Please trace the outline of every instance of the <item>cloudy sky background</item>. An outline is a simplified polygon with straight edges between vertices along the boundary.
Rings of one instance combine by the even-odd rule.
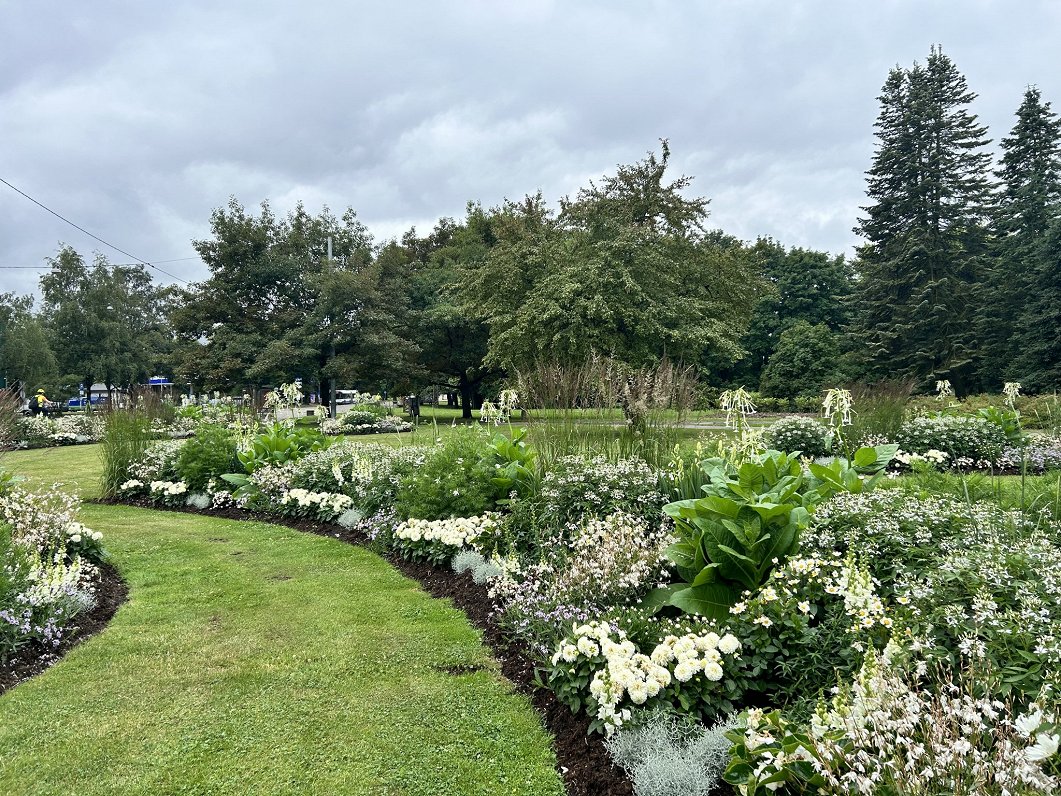
[[[207,276],[190,243],[209,234],[209,213],[233,195],[250,208],[267,198],[280,213],[302,200],[309,210],[354,208],[380,241],[414,226],[426,233],[440,216],[461,216],[468,199],[490,206],[541,189],[550,203],[670,139],[675,172],[694,176],[694,193],[711,198],[712,223],[745,240],[769,235],[783,243],[850,254],[872,152],[876,98],[890,68],[920,60],[939,42],[979,95],[974,107],[996,141],[1008,133],[1026,85],[1037,84],[1045,99],[1061,109],[1061,3],[1054,0],[842,2],[499,0],[286,3],[188,0],[171,4],[99,0],[89,3],[0,0],[0,176],[95,234],[187,281]],[[88,255],[99,249],[114,262],[127,261],[0,184],[0,291],[34,291],[41,263],[65,241]]]

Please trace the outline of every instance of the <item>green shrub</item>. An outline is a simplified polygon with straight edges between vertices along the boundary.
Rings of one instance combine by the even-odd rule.
[[[769,448],[787,452],[799,451],[810,457],[820,457],[829,454],[829,431],[818,419],[796,416],[781,418],[767,428],[764,434],[764,441]]]
[[[196,429],[196,434],[181,447],[177,461],[177,471],[179,478],[187,483],[190,490],[197,492],[205,491],[210,481],[224,474],[234,472],[239,466],[236,443],[231,433],[223,426],[212,424],[200,424]]]
[[[492,455],[481,432],[476,429],[461,429],[452,435],[442,444],[429,451],[422,465],[400,481],[394,508],[401,519],[415,518],[431,520],[480,515],[494,506],[494,487],[491,483],[492,471],[482,463],[486,457]]]
[[[933,449],[947,453],[952,463],[970,465],[982,462],[993,462],[1000,456],[1007,444],[1005,432],[999,425],[981,417],[940,415],[933,417],[920,417],[903,423],[896,435],[895,441],[904,452],[924,454]]]
[[[660,509],[666,501],[660,490],[661,473],[639,458],[621,459],[614,463],[602,456],[587,459],[579,456],[564,456],[545,475],[542,482],[541,499],[545,515],[558,530],[570,526],[579,527],[583,516],[603,517],[618,512],[645,517],[658,517]]]

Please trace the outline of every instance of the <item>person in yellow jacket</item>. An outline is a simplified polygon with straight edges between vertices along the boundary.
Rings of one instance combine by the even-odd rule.
[[[38,389],[36,394],[31,401],[31,411],[33,415],[47,415],[47,408],[48,400],[43,389]]]

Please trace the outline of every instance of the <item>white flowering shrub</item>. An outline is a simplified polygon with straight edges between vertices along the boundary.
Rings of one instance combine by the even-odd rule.
[[[673,540],[669,521],[651,522],[617,511],[603,518],[586,518],[568,545],[561,542],[545,546],[541,560],[524,564],[510,559],[499,577],[491,584],[491,595],[499,607],[499,619],[503,626],[542,649],[547,649],[574,623],[636,600],[661,583],[667,564],[665,552]]]
[[[614,463],[602,456],[586,459],[579,456],[564,456],[543,478],[541,491],[542,515],[550,520],[553,528],[560,530],[577,530],[583,517],[601,517],[618,512],[651,518],[659,516],[659,512],[666,500],[659,488],[662,474],[639,458],[622,459]]]
[[[16,446],[24,448],[35,448],[95,442],[99,442],[103,436],[103,416],[98,413],[79,413],[53,417],[49,417],[41,415],[16,418],[13,429],[13,435]]]
[[[835,553],[855,552],[868,564],[875,579],[891,594],[898,577],[914,575],[935,562],[967,547],[998,538],[996,528],[1006,528],[1016,536],[1026,536],[1036,528],[1036,522],[1018,512],[1007,512],[989,503],[969,503],[942,496],[929,497],[915,496],[901,490],[878,490],[860,494],[840,493],[818,506],[803,537],[802,548],[805,554],[828,557]]]
[[[178,463],[181,449],[185,443],[181,440],[166,440],[151,444],[140,459],[132,464],[129,470],[129,474],[132,479],[148,483],[157,480],[175,480],[179,479],[178,470]]]
[[[735,681],[726,675],[740,657],[742,644],[733,634],[720,635],[713,631],[666,636],[645,652],[641,651],[625,632],[605,622],[591,622],[574,628],[559,645],[551,659],[546,681],[560,700],[576,711],[584,707],[591,718],[591,731],[602,731],[609,735],[631,719],[633,710],[670,708],[707,720],[731,711],[741,695]]]
[[[803,557],[792,559],[774,571],[766,585],[754,592],[746,592],[730,610],[732,632],[740,638],[745,649],[740,674],[744,691],[760,695],[757,701],[773,704],[813,703],[821,689],[831,687],[838,677],[853,676],[861,666],[865,655],[871,648],[883,648],[891,634],[896,610],[882,599],[867,568],[851,555],[844,559],[832,554],[829,558]]]
[[[735,746],[724,779],[749,796],[768,796],[784,787],[784,792],[828,794],[832,796],[915,794],[954,794],[958,796],[1031,796],[1057,793],[1058,779],[1047,770],[1057,758],[1058,736],[1043,715],[1016,715],[1009,704],[977,694],[973,684],[964,679],[934,683],[907,676],[872,655],[851,685],[842,686],[829,703],[821,703],[808,726],[789,721],[779,712],[748,711],[744,727],[728,733]]]
[[[498,517],[497,513],[488,512],[482,515],[471,517],[456,517],[440,520],[407,519],[395,528],[393,536],[393,546],[404,558],[427,561],[437,564],[449,561],[458,550],[474,546],[480,537],[488,536],[498,528]]]
[[[1008,444],[1005,433],[1000,426],[981,417],[952,415],[942,415],[933,417],[920,417],[904,422],[897,433],[895,441],[903,451],[924,455],[930,450],[942,451],[947,454],[952,463],[962,459],[974,464],[990,464],[999,457]]]
[[[34,492],[14,486],[7,486],[0,493],[0,519],[10,530],[12,541],[33,550],[40,557],[70,559],[81,557],[98,562],[102,556],[100,544],[102,534],[87,528],[76,519],[80,502],[75,498],[57,489],[44,492]]]
[[[401,478],[410,473],[424,461],[425,449],[411,446],[395,448],[377,443],[352,443],[340,442],[326,449],[308,454],[293,465],[290,471],[290,488],[300,488],[312,491],[342,493],[352,498],[354,505],[366,516],[393,504]]]
[[[99,574],[95,564],[102,559],[101,534],[86,527],[75,519],[77,502],[57,491],[36,494],[5,483],[0,494],[0,662],[24,644],[36,642],[47,648],[59,645],[71,621],[94,604],[94,584]]]
[[[763,433],[763,442],[768,448],[785,452],[799,451],[811,458],[824,456],[829,453],[829,429],[815,418],[799,416],[781,418],[769,426]]]

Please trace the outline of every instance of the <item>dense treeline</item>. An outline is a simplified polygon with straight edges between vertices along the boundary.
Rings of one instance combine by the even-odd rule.
[[[442,218],[427,235],[412,229],[399,240],[377,242],[352,210],[311,216],[302,205],[280,218],[264,202],[256,216],[234,200],[212,214],[210,238],[194,243],[211,276],[186,288],[158,288],[142,266],[115,266],[99,255],[90,266],[69,246],[59,250],[42,279],[39,311],[28,297],[0,295],[0,376],[62,392],[96,380],[121,387],[161,372],[200,389],[231,391],[301,378],[320,391],[330,384],[393,393],[433,386],[460,397],[467,410],[514,370],[543,361],[580,361],[596,350],[636,367],[666,356],[698,367],[710,383],[758,386],[764,394],[792,399],[847,380],[905,379],[924,389],[946,378],[962,393],[997,388],[1005,381],[1020,381],[1033,391],[1055,390],[1061,382],[1061,123],[1035,87],[1028,88],[994,166],[986,131],[970,108],[975,96],[950,58],[934,48],[925,63],[891,70],[881,92],[874,159],[867,173],[867,203],[855,229],[864,241],[854,260],[763,239],[747,244],[708,227],[708,199],[690,197],[690,178],[667,179],[669,147],[630,164],[551,207],[539,193],[492,209],[469,203],[464,219]]]

